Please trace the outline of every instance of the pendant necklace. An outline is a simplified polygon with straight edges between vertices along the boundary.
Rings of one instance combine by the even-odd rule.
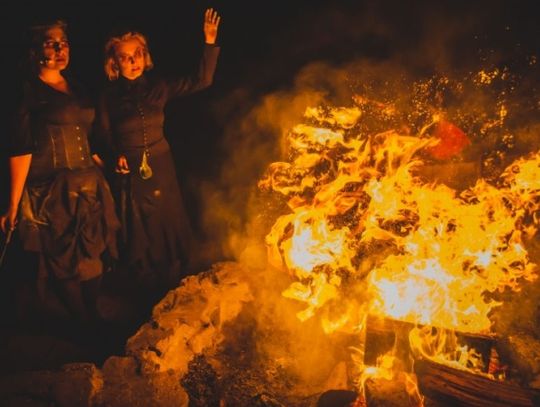
[[[148,157],[151,155],[148,149],[147,136],[146,125],[144,113],[141,106],[138,104],[138,110],[142,120],[143,130],[143,139],[144,147],[141,162],[139,169],[139,173],[141,178],[145,180],[151,178],[153,174],[151,168],[148,163]]]

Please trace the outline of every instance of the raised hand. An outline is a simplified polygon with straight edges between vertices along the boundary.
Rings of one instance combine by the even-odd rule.
[[[217,37],[219,23],[221,18],[218,14],[213,8],[208,8],[205,12],[204,22],[203,29],[205,37],[205,42],[208,44],[215,44]]]

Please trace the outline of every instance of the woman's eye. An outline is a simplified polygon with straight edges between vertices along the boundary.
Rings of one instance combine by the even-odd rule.
[[[69,46],[69,42],[66,40],[58,41],[50,40],[46,40],[43,44],[44,47],[47,48],[53,49],[68,48]]]

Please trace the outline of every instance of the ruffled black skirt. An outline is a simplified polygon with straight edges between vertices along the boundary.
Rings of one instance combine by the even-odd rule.
[[[96,167],[72,170],[62,170],[50,181],[27,186],[21,202],[19,231],[24,250],[42,253],[47,262],[47,270],[59,279],[65,279],[81,277],[81,264],[98,259],[107,250],[112,259],[118,257],[117,244],[117,235],[120,224],[115,212],[115,205],[110,188],[101,171]]]

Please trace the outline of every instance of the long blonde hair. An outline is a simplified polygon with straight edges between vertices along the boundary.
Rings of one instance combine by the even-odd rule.
[[[135,39],[140,42],[143,49],[144,61],[144,70],[146,71],[153,68],[153,63],[148,48],[146,37],[141,33],[134,31],[130,31],[120,35],[111,37],[107,42],[105,46],[105,52],[104,71],[110,81],[113,81],[118,79],[120,75],[120,70],[116,58],[116,46],[121,42]]]

